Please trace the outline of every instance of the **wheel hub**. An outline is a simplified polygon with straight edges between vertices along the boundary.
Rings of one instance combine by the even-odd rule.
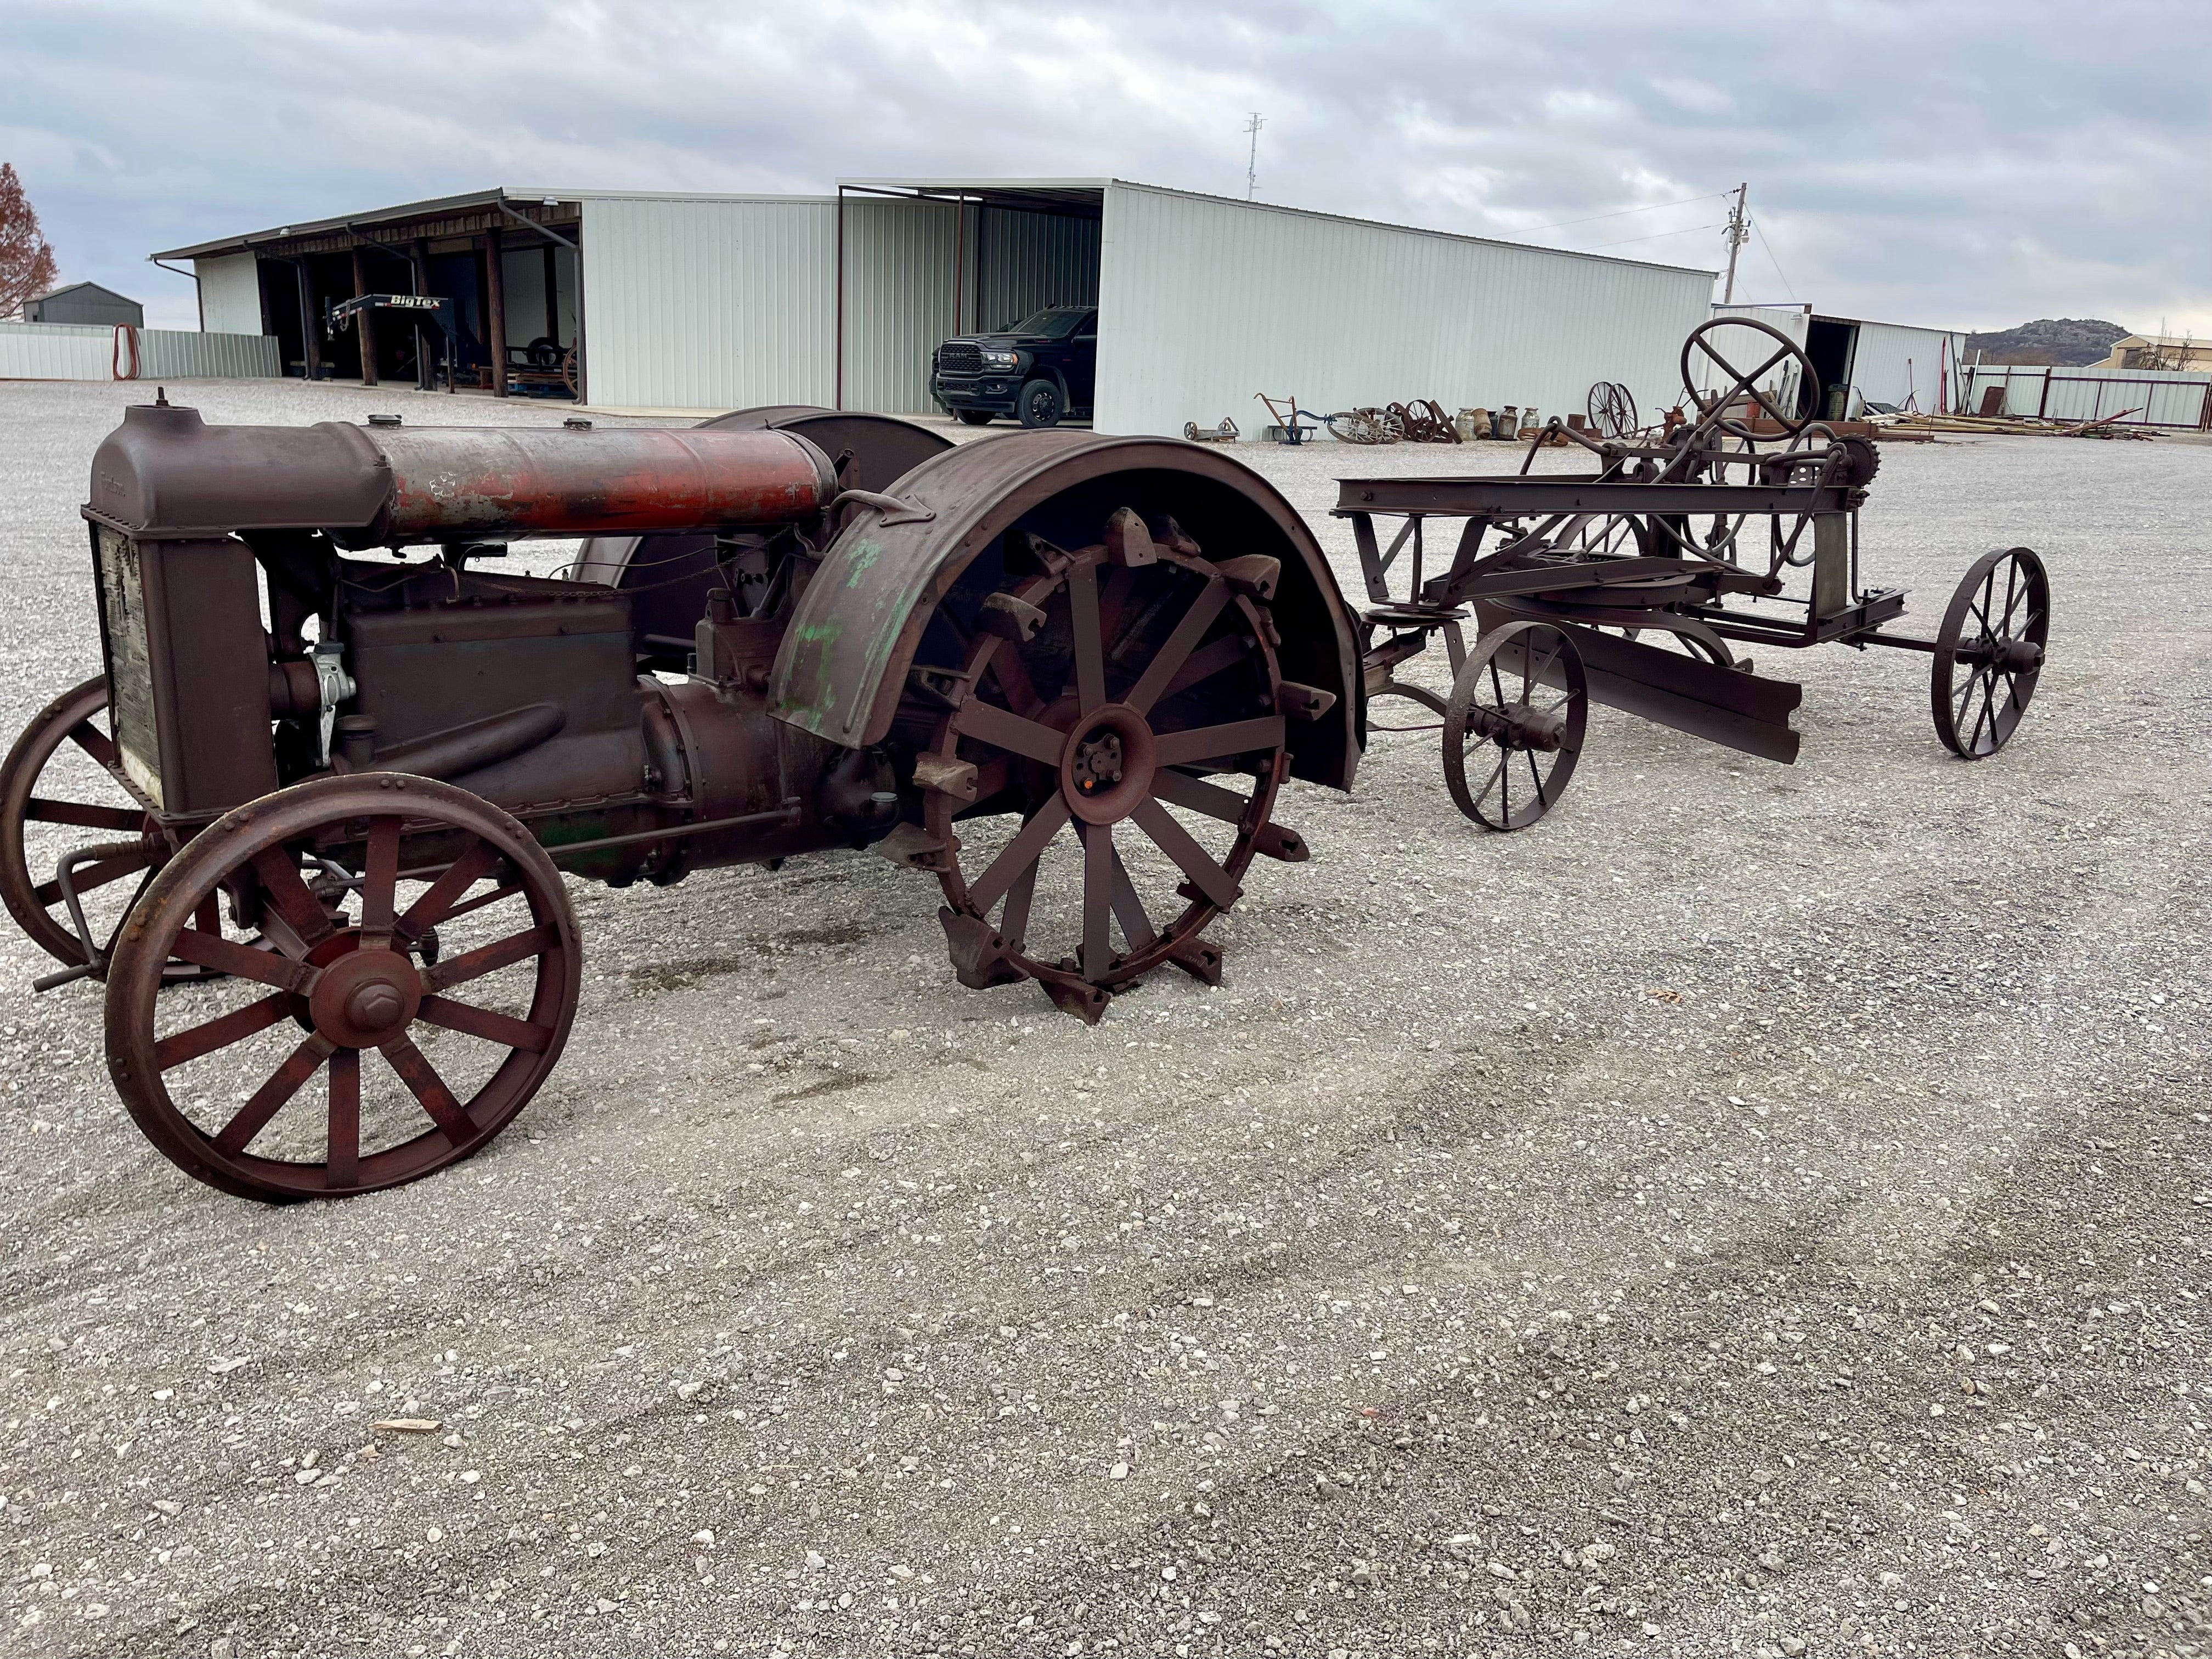
[[[309,1000],[309,1015],[316,1032],[343,1048],[362,1048],[378,1047],[404,1029],[413,1019],[422,1000],[420,975],[410,957],[390,949],[356,950],[325,966]]]
[[[1481,708],[1473,711],[1479,715],[1482,735],[1504,750],[1556,752],[1564,742],[1567,722],[1565,717],[1558,712],[1540,711],[1528,705],[1516,703],[1501,709]]]
[[[1145,717],[1126,705],[1109,704],[1076,720],[1063,752],[1060,770],[1061,790],[1075,816],[1087,822],[1109,825],[1127,817],[1150,793],[1157,750],[1153,734]]]

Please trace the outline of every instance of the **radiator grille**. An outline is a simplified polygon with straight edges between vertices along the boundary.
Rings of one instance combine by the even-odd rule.
[[[980,348],[972,344],[951,343],[941,346],[939,356],[940,371],[946,374],[976,374],[981,370],[981,355]]]
[[[98,560],[107,642],[112,730],[124,770],[159,807],[163,802],[139,546],[130,539],[103,526],[97,532]]]

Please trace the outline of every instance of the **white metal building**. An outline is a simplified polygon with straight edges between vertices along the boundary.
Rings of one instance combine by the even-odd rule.
[[[274,335],[289,372],[351,377],[404,373],[404,343],[321,335],[323,307],[360,292],[412,291],[454,298],[471,374],[505,388],[490,367],[540,341],[575,355],[583,400],[603,408],[708,412],[763,403],[818,403],[899,413],[927,411],[930,350],[949,333],[1004,326],[1043,304],[1098,306],[1097,426],[1104,431],[1173,431],[1231,415],[1249,432],[1267,418],[1253,395],[1262,391],[1316,411],[1427,398],[1444,404],[1579,412],[1594,380],[1624,381],[1647,409],[1680,402],[1680,340],[1707,313],[1712,273],[1424,230],[1109,179],[850,179],[823,198],[501,188],[210,241],[160,256],[192,260],[208,329]]]
[[[1749,318],[1778,329],[1806,352],[1821,380],[1825,413],[1832,417],[1855,417],[1866,401],[1902,407],[1910,403],[1926,413],[1958,403],[1966,337],[1961,331],[1872,322],[1819,313],[1810,306],[1715,306],[1713,314]],[[1756,350],[1751,331],[1716,331],[1716,343],[1735,360],[1737,349]],[[1767,352],[1759,349],[1745,368],[1764,359]],[[1833,397],[1839,387],[1845,392],[1840,405]]]

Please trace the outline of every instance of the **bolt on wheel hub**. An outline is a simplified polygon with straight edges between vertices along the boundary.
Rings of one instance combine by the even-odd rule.
[[[1109,825],[1126,817],[1150,796],[1155,768],[1156,742],[1148,721],[1132,707],[1109,703],[1079,719],[1065,748],[1060,764],[1061,791],[1075,816],[1088,823]]]
[[[357,1048],[379,1047],[412,1022],[421,1000],[420,976],[410,958],[392,950],[361,950],[343,956],[325,969],[309,999],[308,1014],[316,1032],[342,1047]]]

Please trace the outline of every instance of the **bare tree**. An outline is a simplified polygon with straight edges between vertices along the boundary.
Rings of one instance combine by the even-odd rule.
[[[20,179],[11,163],[0,162],[0,320],[19,318],[27,302],[49,291],[57,283],[57,266],[52,250],[41,234],[37,214],[25,197]]]

